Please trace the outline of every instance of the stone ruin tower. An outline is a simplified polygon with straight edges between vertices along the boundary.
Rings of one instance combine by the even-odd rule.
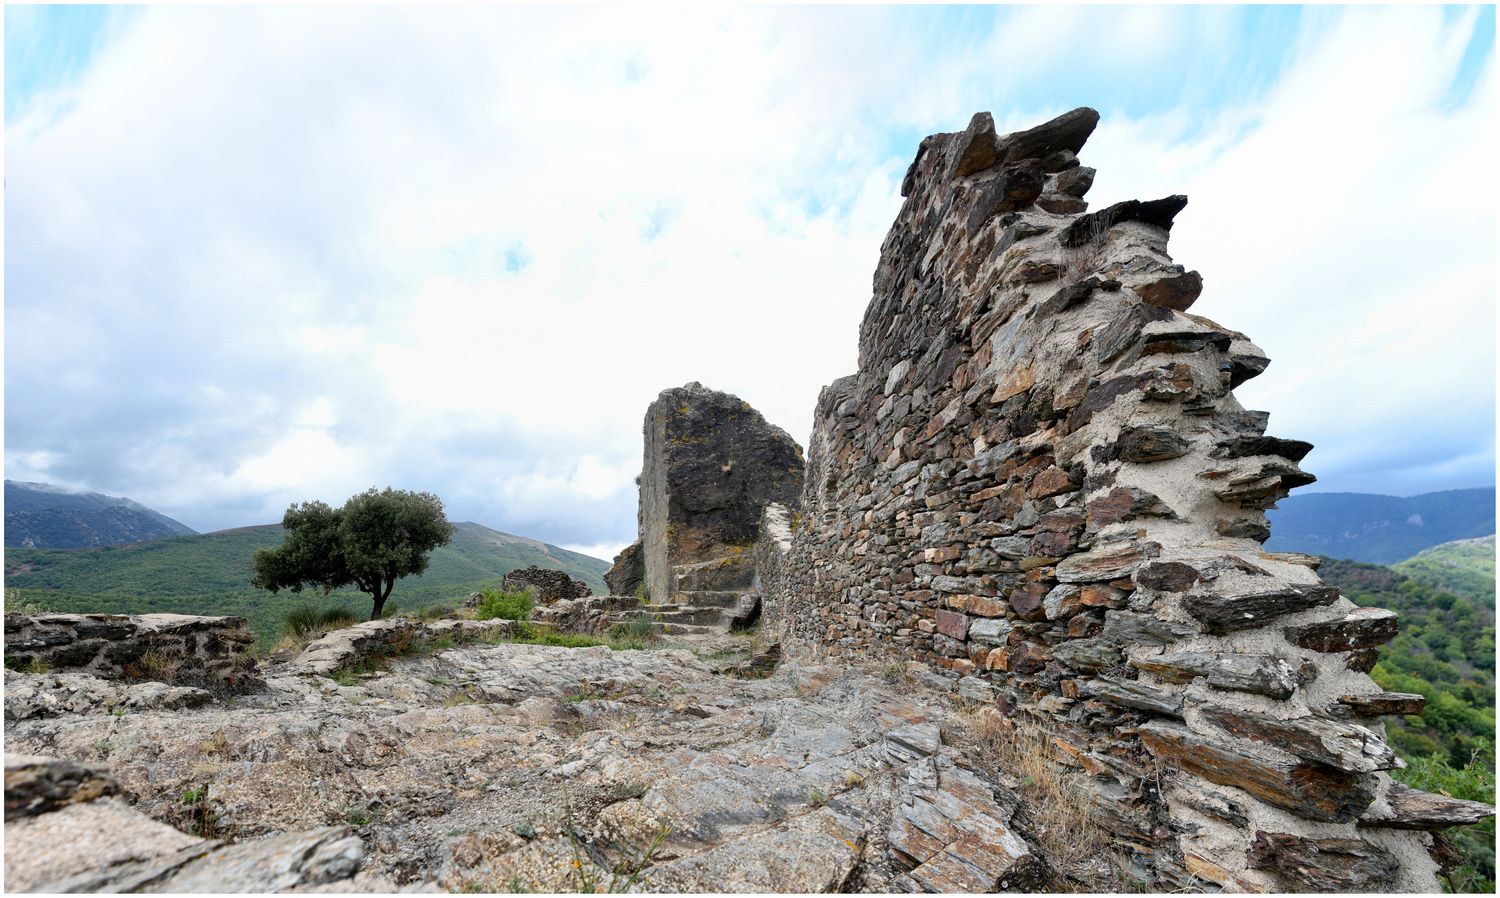
[[[758,612],[758,601],[748,606],[744,598],[753,595],[755,576],[754,548],[764,507],[772,503],[799,503],[802,487],[804,462],[800,445],[740,398],[708,389],[696,382],[663,391],[647,410],[644,422],[644,459],[639,484],[639,541],[623,551],[606,577],[613,593],[634,594],[642,584],[652,604],[677,606],[661,613],[690,624],[741,623]]]
[[[1314,557],[1265,552],[1266,508],[1313,478],[1298,467],[1310,444],[1266,435],[1267,413],[1243,409],[1230,391],[1265,370],[1269,360],[1246,336],[1189,312],[1204,282],[1167,255],[1169,231],[1186,197],[1122,202],[1092,213],[1084,199],[1095,173],[1076,158],[1099,116],[1080,108],[1031,130],[1000,136],[988,114],[977,114],[965,131],[926,137],[901,186],[905,202],[885,242],[860,335],[859,370],[824,389],[818,402],[799,526],[787,545],[764,551],[763,577],[772,582],[761,628],[781,635],[789,652],[920,660],[950,678],[961,696],[999,708],[1019,728],[1043,733],[1140,880],[1153,890],[1436,891],[1433,830],[1489,816],[1490,808],[1408,790],[1383,772],[1402,765],[1383,740],[1382,715],[1419,712],[1422,696],[1383,693],[1367,674],[1397,626],[1393,612],[1358,608],[1318,578]],[[648,578],[661,590],[670,565],[699,560],[694,548],[713,539],[685,526],[690,509],[662,511],[673,480],[660,460],[678,433],[669,392],[648,417],[648,481],[642,487]],[[669,531],[687,537],[676,549],[660,536]]]

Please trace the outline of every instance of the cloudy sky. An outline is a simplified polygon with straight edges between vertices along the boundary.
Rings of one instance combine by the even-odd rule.
[[[5,7],[5,476],[127,495],[203,531],[277,520],[289,502],[317,497],[336,503],[371,484],[437,491],[453,516],[608,557],[633,537],[642,412],[659,390],[694,380],[738,394],[805,443],[818,388],[856,367],[856,331],[902,175],[924,133],[962,128],[976,110],[992,110],[1002,130],[1025,127],[1082,104],[1100,109],[1102,122],[1082,157],[1099,172],[1091,203],[1188,193],[1172,242],[1177,260],[1204,273],[1206,290],[1195,311],[1248,334],[1274,358],[1268,373],[1237,391],[1246,406],[1272,411],[1272,433],[1318,444],[1304,466],[1322,478],[1312,489],[1406,494],[1495,483],[1495,8],[1097,7],[655,8]]]

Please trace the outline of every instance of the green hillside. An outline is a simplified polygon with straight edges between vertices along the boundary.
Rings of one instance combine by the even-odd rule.
[[[316,591],[272,594],[249,587],[253,554],[257,548],[280,545],[283,533],[279,525],[265,525],[130,545],[68,550],[46,550],[5,547],[6,602],[21,601],[56,611],[94,611],[120,613],[169,612],[242,616],[248,618],[260,644],[273,642],[286,611],[302,603],[346,604],[362,617],[369,613],[370,597],[355,590],[340,590],[327,597]],[[602,576],[609,563],[540,542],[495,531],[474,523],[459,523],[451,543],[433,553],[427,572],[398,582],[390,600],[409,610],[461,599],[517,568],[533,565],[561,569],[585,581],[595,592],[607,592]]]
[[[1436,590],[1465,598],[1474,603],[1480,611],[1485,612],[1484,619],[1493,624],[1496,589],[1496,536],[1492,535],[1444,543],[1424,551],[1394,566],[1395,570]]]
[[[1319,572],[1358,605],[1390,608],[1401,615],[1398,636],[1380,650],[1380,658],[1371,675],[1381,687],[1394,692],[1421,693],[1428,701],[1422,717],[1388,718],[1387,738],[1410,767],[1395,775],[1416,787],[1472,800],[1494,803],[1495,665],[1494,536],[1481,540],[1465,540],[1437,546],[1391,568],[1327,558]],[[1494,822],[1447,832],[1466,860],[1450,885],[1456,890],[1494,891],[1495,863]]]

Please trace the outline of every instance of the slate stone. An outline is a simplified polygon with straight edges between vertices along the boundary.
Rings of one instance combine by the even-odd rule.
[[[1102,677],[1086,683],[1083,688],[1086,693],[1118,705],[1148,712],[1176,717],[1182,717],[1183,699],[1181,695],[1167,692],[1132,681],[1106,677]]]
[[[1298,646],[1320,652],[1338,652],[1372,648],[1388,642],[1397,634],[1399,616],[1393,611],[1376,608],[1359,608],[1336,620],[1285,628],[1283,632],[1288,640]]]
[[[1178,271],[1154,281],[1135,288],[1135,292],[1141,297],[1142,301],[1150,305],[1184,312],[1195,302],[1201,293],[1203,285],[1201,275],[1196,271],[1182,271],[1179,265]]]
[[[995,128],[991,114],[986,111],[974,115],[968,127],[958,138],[960,149],[951,174],[955,178],[965,177],[996,165],[1001,159]]]
[[[1295,462],[1300,462],[1314,447],[1310,442],[1284,439],[1266,436],[1240,436],[1218,443],[1211,453],[1211,457],[1232,459],[1266,455],[1283,457]]]
[[[1290,698],[1297,686],[1296,671],[1285,661],[1273,656],[1185,652],[1132,659],[1130,665],[1139,670],[1151,673],[1168,682],[1185,683],[1199,677],[1214,688],[1265,695],[1278,699]]]
[[[1368,728],[1346,722],[1310,716],[1283,720],[1251,712],[1222,709],[1204,709],[1202,717],[1233,735],[1261,742],[1311,761],[1315,761],[1353,773],[1365,773],[1398,768],[1404,765],[1380,737]]]
[[[1001,214],[1026,208],[1034,203],[1041,194],[1043,186],[1043,176],[1039,167],[1034,164],[1005,166],[999,175],[980,186],[978,198],[967,220],[967,229],[971,235],[975,234],[991,219]]]
[[[1190,451],[1192,444],[1188,439],[1169,427],[1158,425],[1125,427],[1110,451],[1112,456],[1126,462],[1146,464],[1181,457]]]
[[[1123,643],[1131,643],[1151,645],[1166,645],[1197,634],[1197,630],[1190,626],[1179,622],[1161,620],[1149,614],[1113,609],[1106,612],[1105,636]]]
[[[1384,692],[1362,695],[1341,695],[1338,700],[1339,706],[1344,713],[1367,717],[1384,716],[1421,715],[1427,698],[1420,694]]]
[[[1158,200],[1144,201],[1131,200],[1112,205],[1100,211],[1083,216],[1076,220],[1060,233],[1060,241],[1064,247],[1081,246],[1116,225],[1132,221],[1136,221],[1169,231],[1175,217],[1187,204],[1187,196],[1175,195]]]
[[[1324,585],[1292,585],[1277,590],[1229,596],[1213,595],[1189,595],[1183,598],[1183,608],[1203,624],[1207,632],[1217,635],[1262,626],[1273,618],[1319,606],[1331,604],[1340,597],[1337,588]]]
[[[1080,107],[1035,127],[1005,135],[999,142],[999,151],[1004,161],[1011,162],[1027,159],[1044,159],[1064,150],[1075,155],[1080,151],[1099,121],[1099,113],[1092,108]]]
[[[1179,562],[1152,562],[1141,567],[1134,575],[1134,580],[1139,587],[1165,592],[1181,593],[1185,592],[1201,581],[1202,577],[1196,569],[1189,565]]]
[[[1367,775],[1356,775],[1319,763],[1297,760],[1286,761],[1280,753],[1263,755],[1248,752],[1228,743],[1194,733],[1184,727],[1154,720],[1139,729],[1143,744],[1156,757],[1181,769],[1215,783],[1236,787],[1265,802],[1307,819],[1322,822],[1343,823],[1355,820],[1374,801],[1376,779]]]
[[[1077,554],[1065,559],[1056,566],[1056,578],[1062,583],[1082,583],[1114,580],[1129,576],[1143,563],[1158,554],[1160,548],[1157,543],[1125,541],[1096,547],[1088,552]]]
[[[1297,892],[1383,892],[1388,890],[1400,867],[1396,857],[1386,850],[1360,839],[1350,838],[1313,839],[1293,834],[1257,831],[1254,843],[1246,858],[1251,868],[1273,872],[1285,877]]]
[[[1153,493],[1136,487],[1115,487],[1106,494],[1090,501],[1087,506],[1088,526],[1093,529],[1142,517],[1155,517],[1174,521],[1179,518],[1166,503]]]
[[[1360,826],[1416,830],[1438,830],[1456,826],[1473,825],[1495,816],[1495,808],[1484,803],[1459,799],[1418,790],[1397,782],[1392,782],[1386,793],[1387,810],[1368,813],[1359,819]]]

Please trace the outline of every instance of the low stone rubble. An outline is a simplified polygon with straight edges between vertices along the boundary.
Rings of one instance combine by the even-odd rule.
[[[514,570],[506,574],[502,580],[502,589],[509,592],[525,592],[531,595],[538,605],[549,605],[558,601],[583,598],[592,595],[590,587],[580,579],[574,578],[563,571],[532,566]]]
[[[7,667],[86,672],[109,680],[153,680],[223,692],[249,692],[262,687],[247,651],[254,638],[244,618],[162,614],[127,615],[111,614],[31,614],[7,613],[5,617],[5,654]]]

